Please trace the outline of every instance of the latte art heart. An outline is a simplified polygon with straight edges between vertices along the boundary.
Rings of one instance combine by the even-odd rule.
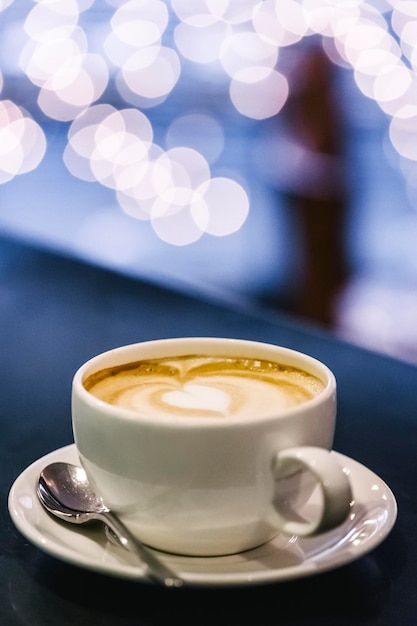
[[[168,391],[162,395],[162,401],[168,405],[179,408],[201,410],[210,410],[224,414],[227,414],[230,403],[230,398],[228,393],[213,387],[190,383],[186,383],[182,390]]]
[[[99,371],[86,379],[83,384],[89,392],[106,402],[123,407],[144,416],[176,415],[180,416],[205,417],[249,416],[275,414],[314,397],[322,390],[323,385],[320,380],[302,370],[273,362],[235,357],[215,357],[199,355],[188,355],[179,357],[141,361]]]

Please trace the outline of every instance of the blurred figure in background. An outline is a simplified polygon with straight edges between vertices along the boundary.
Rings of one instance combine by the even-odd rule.
[[[283,166],[287,177],[285,192],[299,239],[301,262],[298,275],[295,280],[294,313],[302,317],[324,326],[333,326],[336,300],[348,277],[348,266],[345,235],[348,199],[346,176],[344,165],[344,131],[337,90],[334,80],[334,67],[320,43],[298,49],[296,61],[289,75],[289,97],[281,114],[286,137],[287,155],[288,162]]]

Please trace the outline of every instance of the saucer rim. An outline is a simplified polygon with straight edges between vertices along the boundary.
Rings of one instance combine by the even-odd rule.
[[[170,560],[171,566],[183,567],[185,571],[180,573],[186,583],[192,586],[236,586],[270,584],[314,575],[338,568],[358,559],[376,548],[390,533],[396,521],[398,510],[396,499],[390,487],[374,472],[357,461],[336,451],[332,451],[351,478],[354,506],[363,507],[371,514],[367,505],[370,501],[360,497],[366,479],[369,484],[374,483],[382,493],[378,501],[379,505],[383,506],[385,515],[376,532],[362,541],[352,549],[353,544],[346,542],[346,548],[326,547],[320,550],[321,537],[324,547],[326,534],[314,539],[320,544],[314,559],[307,558],[301,563],[281,568],[269,568],[261,570],[221,573],[207,571],[200,573],[186,571],[187,563],[209,562],[213,559],[224,561],[238,555],[232,555],[224,557],[190,557],[158,553],[162,559]],[[64,532],[74,533],[74,539],[80,536],[80,529],[54,520],[41,506],[36,495],[36,480],[41,469],[48,463],[59,460],[78,463],[78,456],[75,444],[69,444],[46,454],[32,463],[16,478],[9,492],[8,503],[9,512],[13,522],[22,535],[42,551],[60,560],[78,567],[114,577],[142,582],[149,582],[144,573],[136,564],[129,563],[123,556],[116,562],[103,562],[91,555],[84,554],[78,550],[65,548],[59,541]],[[36,513],[37,524],[30,520],[26,509],[19,500],[25,497],[31,511]],[[102,532],[99,549],[112,550],[111,544],[104,537]],[[312,538],[297,538],[298,544],[302,547],[309,542]],[[339,544],[349,535],[347,530],[339,535]],[[261,548],[256,548],[245,553],[245,560],[252,552],[255,560],[255,553]],[[264,550],[276,542],[276,538],[260,547]],[[121,550],[113,546],[114,550]]]

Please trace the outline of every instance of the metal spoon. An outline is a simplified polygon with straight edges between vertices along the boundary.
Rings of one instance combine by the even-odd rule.
[[[78,524],[96,520],[103,522],[117,538],[122,546],[137,555],[146,567],[146,575],[155,582],[171,587],[179,587],[183,585],[183,581],[157,558],[147,547],[139,542],[93,491],[83,468],[65,462],[57,462],[49,465],[43,469],[38,478],[37,491],[38,498],[47,511],[60,519],[71,523]]]

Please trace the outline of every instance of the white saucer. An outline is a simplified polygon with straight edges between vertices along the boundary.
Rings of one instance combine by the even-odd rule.
[[[338,529],[313,538],[304,538],[279,536],[267,544],[247,552],[229,556],[215,557],[188,557],[159,553],[161,559],[171,566],[187,583],[196,586],[226,586],[264,584],[304,577],[319,573],[344,565],[368,553],[384,540],[391,530],[397,517],[397,506],[395,498],[389,487],[374,473],[354,460],[334,452],[351,480],[354,498],[350,518]],[[68,445],[49,454],[30,465],[15,481],[10,491],[8,503],[11,517],[16,526],[25,537],[42,550],[62,560],[81,567],[117,577],[146,582],[147,580],[133,555],[109,541],[101,527],[77,526],[55,520],[44,511],[37,498],[35,488],[39,473],[46,464],[56,461],[79,463],[75,445]]]

